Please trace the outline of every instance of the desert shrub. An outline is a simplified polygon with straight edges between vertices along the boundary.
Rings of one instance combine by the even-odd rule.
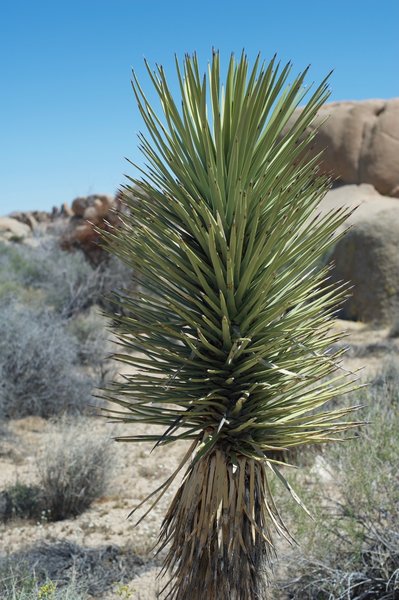
[[[84,418],[78,421],[64,417],[51,425],[50,438],[42,455],[36,458],[36,468],[38,475],[38,484],[32,485],[18,481],[0,492],[0,520],[7,521],[14,518],[21,518],[51,521],[60,520],[80,514],[97,498],[103,494],[107,487],[110,463],[109,442],[104,436],[92,437],[87,434],[91,427],[90,421]]]
[[[391,356],[383,365],[381,369],[373,379],[370,390],[370,395],[374,402],[378,403],[381,402],[399,405],[399,360]]]
[[[62,250],[55,239],[49,239],[40,244],[34,251],[26,248],[19,248],[21,256],[29,266],[29,270],[25,268],[21,276],[27,285],[41,289],[45,294],[48,303],[66,319],[92,305],[97,301],[99,293],[99,274],[98,269],[93,269],[85,259],[84,254],[78,251],[69,253]]]
[[[56,238],[50,237],[41,240],[37,247],[17,246],[8,246],[0,243],[0,298],[12,293],[23,299],[28,289],[41,293],[47,304],[51,305],[63,318],[70,318],[97,303],[107,308],[113,303],[110,293],[113,289],[123,290],[130,285],[131,271],[119,260],[113,257],[108,258],[96,267],[90,265],[82,251],[67,252],[61,249]]]
[[[100,272],[102,277],[99,301],[100,306],[104,308],[110,313],[114,310],[118,310],[119,304],[115,300],[112,293],[116,291],[122,293],[126,292],[136,285],[133,276],[133,270],[115,256],[108,255],[100,267]]]
[[[90,420],[82,419],[78,421],[63,418],[55,424],[44,452],[37,464],[39,476],[39,485],[45,498],[47,519],[54,521],[76,516],[80,514],[90,506],[92,502],[103,495],[106,490],[110,471],[110,452],[108,442],[103,436],[95,437],[92,433]]]
[[[28,286],[31,281],[35,279],[37,272],[37,268],[35,263],[32,258],[36,251],[36,249],[31,247],[10,245],[0,242],[0,281],[12,281],[25,282]]]
[[[29,415],[35,415],[46,417],[64,412],[79,412],[87,408],[90,392],[94,384],[91,378],[81,372],[77,364],[78,356],[77,341],[66,329],[60,318],[47,309],[32,309],[22,305],[14,298],[9,298],[0,302],[0,416],[11,418],[17,418]]]
[[[399,336],[399,318],[396,318],[392,324],[389,332],[388,335],[391,338],[398,338]]]
[[[10,280],[0,280],[0,300],[12,296],[16,297],[21,298],[23,297],[26,290],[27,289],[22,286],[17,282]]]
[[[77,315],[68,321],[68,329],[76,339],[78,344],[78,357],[80,364],[84,365],[95,381],[97,388],[115,376],[115,363],[109,359],[113,348],[109,338],[110,334],[106,330],[107,321],[99,314],[98,307],[93,307],[87,312]]]
[[[318,600],[346,599],[351,600],[380,599],[393,600],[399,597],[399,443],[397,433],[399,429],[399,405],[381,384],[384,374],[371,387],[367,395],[369,403],[367,414],[370,424],[355,441],[337,445],[324,456],[332,477],[333,490],[327,489],[324,495],[317,497],[314,485],[296,483],[302,498],[306,498],[316,518],[315,523],[302,517],[296,508],[291,516],[298,529],[297,536],[301,545],[300,552],[294,554],[289,562],[290,577],[281,586],[291,599]]]
[[[151,568],[154,564],[150,562],[145,565],[143,560],[130,551],[114,545],[110,545],[94,548],[86,548],[67,540],[60,540],[53,543],[40,543],[8,556],[0,556],[0,597],[5,600],[39,600],[38,592],[48,584],[56,584],[56,594],[53,598],[49,596],[52,600],[81,600],[91,597],[99,598],[116,586],[116,582],[128,582],[134,577],[140,574],[147,568]],[[53,586],[49,585],[47,589],[51,590]]]
[[[111,344],[107,340],[107,333],[105,330],[105,322],[104,318],[100,316],[96,310],[92,310],[87,313],[79,314],[68,323],[68,330],[76,339],[78,343],[78,354],[80,362],[85,365],[98,366],[102,364],[106,359],[111,350]]]
[[[44,499],[41,490],[38,486],[26,484],[22,482],[19,481],[0,492],[0,519],[6,521],[13,518],[34,519],[40,519],[45,510],[44,505]]]

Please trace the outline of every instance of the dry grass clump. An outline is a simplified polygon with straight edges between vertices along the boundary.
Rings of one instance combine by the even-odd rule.
[[[144,564],[143,560],[128,550],[114,545],[109,545],[96,548],[87,548],[66,540],[59,540],[52,544],[42,543],[6,557],[0,555],[0,597],[4,600],[35,600],[49,598],[53,600],[81,600],[92,597],[100,598],[118,584],[129,582],[136,576],[153,567],[153,563]],[[49,593],[45,596],[46,589]],[[122,591],[124,586],[120,585]]]

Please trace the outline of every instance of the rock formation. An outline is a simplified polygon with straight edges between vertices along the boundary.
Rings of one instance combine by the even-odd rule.
[[[7,217],[0,217],[0,238],[6,241],[23,241],[30,233],[30,226],[10,216]]]
[[[86,197],[78,197],[73,200],[71,207],[65,203],[59,208],[54,207],[51,213],[42,211],[20,212],[14,212],[5,217],[0,217],[0,240],[7,242],[15,241],[29,243],[34,243],[33,233],[45,235],[52,230],[54,234],[60,237],[60,246],[66,250],[81,249],[92,263],[97,264],[102,258],[104,253],[100,245],[100,236],[97,229],[107,229],[118,224],[119,218],[113,209],[121,207],[121,196],[113,197],[106,195],[91,195]]]
[[[94,263],[98,263],[101,259],[103,252],[100,245],[101,239],[97,229],[107,229],[118,224],[120,218],[115,214],[115,209],[120,207],[120,199],[105,195],[91,195],[86,197],[79,197],[74,199],[71,206],[71,210],[72,216],[69,220],[68,226],[61,240],[61,247],[68,249],[78,248],[82,249],[90,260]]]
[[[399,98],[388,100],[376,100],[336,102],[325,105],[312,125],[312,130],[318,128],[313,147],[313,154],[322,152],[321,169],[331,174],[343,184],[356,184],[367,183],[373,185],[381,194],[399,198]]]

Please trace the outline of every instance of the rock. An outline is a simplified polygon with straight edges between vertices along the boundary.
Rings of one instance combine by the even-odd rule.
[[[88,244],[92,243],[96,236],[92,228],[84,223],[79,225],[75,228],[70,236],[71,241],[76,242],[84,247]]]
[[[0,217],[0,236],[4,239],[10,240],[17,239],[23,239],[30,234],[30,229],[29,225],[21,222],[14,218],[10,217]]]
[[[75,216],[83,217],[84,212],[88,205],[88,198],[82,197],[78,197],[73,200],[71,207],[72,211]]]
[[[62,216],[68,217],[72,217],[74,213],[73,212],[71,208],[68,204],[69,203],[64,202],[61,207],[60,212]]]
[[[105,253],[101,245],[101,240],[98,231],[94,228],[107,229],[113,226],[117,226],[119,222],[119,216],[111,209],[116,208],[120,208],[120,200],[114,198],[110,196],[97,194],[86,197],[80,197],[75,199],[72,203],[73,218],[69,222],[68,226],[61,240],[61,247],[67,250],[78,247],[84,252],[91,262],[95,264],[101,261]]]
[[[26,222],[32,231],[34,231],[38,226],[38,222],[32,213],[26,213]]]
[[[100,196],[95,199],[93,205],[96,209],[97,213],[100,217],[105,217],[108,213],[113,207],[115,203],[114,199],[112,197],[104,195],[105,196]]]
[[[323,151],[321,167],[324,172],[331,173],[345,184],[356,184],[367,183],[372,185],[382,194],[399,198],[399,98],[389,100],[376,100],[337,102],[325,105],[320,111],[310,129],[320,128],[313,142],[313,155]]]
[[[8,216],[14,219],[15,219],[21,223],[28,225],[31,230],[32,230],[36,229],[38,225],[38,221],[36,218],[36,213],[34,212],[13,212],[8,215]]]
[[[85,210],[83,214],[83,219],[90,222],[94,224],[98,224],[100,218],[99,214],[98,214],[95,206],[88,206]]]
[[[358,207],[349,218],[347,222],[351,227],[337,243],[330,257],[334,264],[332,275],[332,281],[348,281],[353,287],[350,298],[345,302],[340,314],[342,318],[382,324],[394,321],[399,316],[399,200],[382,196],[369,185],[360,186],[344,186],[328,193],[321,206],[323,212],[338,206]]]
[[[365,216],[377,218],[378,213],[382,210],[393,208],[399,209],[399,203],[396,199],[381,195],[371,184],[362,184],[358,185],[344,185],[336,187],[329,191],[320,203],[319,209],[321,213],[325,214],[333,209],[345,207],[352,211],[341,231],[349,226],[355,225]]]
[[[33,215],[38,222],[41,223],[49,223],[51,220],[51,214],[45,211],[35,211],[34,210]]]

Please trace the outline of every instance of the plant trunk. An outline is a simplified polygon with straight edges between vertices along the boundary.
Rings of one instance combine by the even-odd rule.
[[[272,499],[266,473],[267,465],[263,462],[238,455],[236,464],[232,464],[223,450],[217,449],[193,463],[189,468],[163,522],[160,540],[160,550],[169,545],[164,565],[164,573],[168,570],[171,578],[164,589],[168,600],[265,600],[267,571],[270,567],[274,552],[270,530],[271,522],[284,534],[285,530]]]

